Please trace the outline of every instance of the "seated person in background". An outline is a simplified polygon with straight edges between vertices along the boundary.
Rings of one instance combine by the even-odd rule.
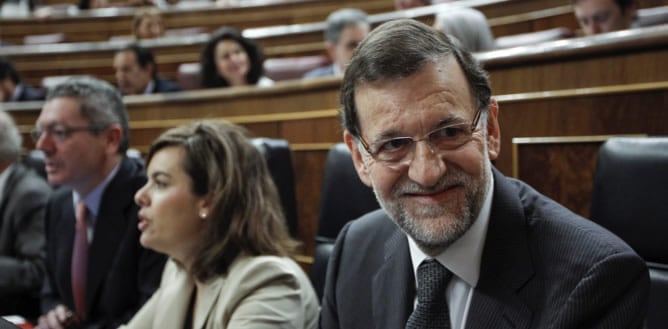
[[[632,25],[635,20],[638,6],[637,0],[573,0],[574,12],[582,30],[585,35],[590,35],[628,29],[632,27]]]
[[[325,43],[325,47],[329,56],[333,63],[329,66],[317,68],[306,73],[303,78],[311,78],[334,75],[342,76],[346,66],[352,56],[353,51],[368,33],[370,29],[370,25],[368,19],[367,14],[361,10],[344,8],[333,12],[328,16],[324,33]]]
[[[33,322],[39,315],[39,302],[40,292],[45,272],[44,256],[45,252],[44,221],[44,211],[51,189],[47,182],[34,171],[23,165],[20,161],[22,138],[13,120],[7,112],[0,111],[0,224],[0,281],[0,315],[20,315]]]
[[[36,147],[44,152],[47,176],[49,183],[60,186],[51,196],[47,205],[45,217],[47,278],[42,291],[42,309],[44,315],[39,318],[38,328],[114,328],[129,320],[158,287],[165,260],[164,256],[142,247],[139,242],[138,208],[133,201],[133,194],[147,181],[142,163],[125,155],[129,145],[128,126],[128,115],[119,92],[110,83],[90,78],[71,78],[50,89],[32,135]]]
[[[487,20],[483,13],[475,9],[466,7],[456,7],[440,13],[437,16],[434,23],[435,28],[458,40],[464,48],[471,52],[479,52],[492,50],[495,48],[494,39],[491,29]]]
[[[394,0],[395,9],[397,10],[401,10],[413,8],[418,7],[431,5],[433,0]]]
[[[124,95],[148,94],[180,91],[181,89],[177,83],[159,77],[157,66],[152,52],[148,49],[140,46],[136,44],[132,44],[118,51],[115,55],[113,63],[117,84],[119,88]]]
[[[136,40],[159,38],[164,35],[165,29],[160,11],[158,8],[152,7],[145,7],[137,10],[134,17],[133,24],[133,34]]]
[[[212,88],[249,85],[268,86],[274,83],[272,80],[263,76],[264,69],[263,66],[264,56],[262,51],[255,41],[242,36],[240,31],[232,27],[222,27],[212,34],[211,38],[203,48],[201,54],[201,86],[204,88]]]
[[[351,151],[353,163],[362,181],[373,188],[382,208],[348,223],[339,234],[330,259],[322,303],[321,328],[384,328],[536,328],[569,329],[592,328],[625,329],[642,327],[648,306],[649,276],[645,262],[622,240],[598,225],[573,213],[519,181],[505,176],[491,165],[500,152],[499,108],[493,98],[487,74],[471,54],[442,33],[415,20],[403,19],[388,22],[374,29],[358,47],[345,73],[341,88],[341,121],[344,127],[344,140]]]
[[[107,8],[111,6],[111,4],[109,0],[80,0],[78,5],[78,9],[83,10],[89,10],[94,9]]]
[[[45,96],[44,92],[38,89],[33,88],[23,84],[22,85],[21,78],[14,65],[7,57],[0,57],[0,102],[27,101],[43,100]]]
[[[197,122],[172,129],[164,133],[152,144],[147,158],[148,168],[148,182],[135,194],[135,202],[141,207],[139,214],[140,241],[143,246],[167,254],[170,258],[164,270],[160,288],[127,325],[125,329],[142,328],[285,328],[304,329],[317,327],[318,301],[309,280],[299,265],[291,257],[297,244],[289,236],[282,213],[278,193],[262,156],[246,136],[244,129],[224,121],[214,122]]]

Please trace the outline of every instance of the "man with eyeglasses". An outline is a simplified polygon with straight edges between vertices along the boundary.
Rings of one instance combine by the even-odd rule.
[[[341,117],[345,141],[351,151],[353,162],[362,181],[373,188],[382,208],[347,224],[340,233],[330,259],[321,312],[321,329],[384,328],[641,328],[646,312],[649,282],[647,269],[642,259],[625,243],[608,231],[566,209],[519,181],[505,177],[490,164],[500,152],[499,110],[485,73],[471,55],[434,29],[414,20],[395,20],[379,26],[361,43],[344,75],[341,93]]]
[[[128,116],[119,93],[109,83],[89,78],[72,78],[48,91],[46,101],[38,118],[32,136],[37,148],[44,152],[47,177],[51,184],[60,186],[49,199],[45,217],[47,244],[47,278],[43,286],[42,307],[44,315],[39,318],[38,328],[114,328],[130,319],[158,286],[165,258],[161,255],[140,246],[137,224],[138,209],[133,200],[133,195],[146,181],[142,164],[125,156],[128,145]]]

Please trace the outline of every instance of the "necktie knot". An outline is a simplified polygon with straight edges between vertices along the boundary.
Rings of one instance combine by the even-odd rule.
[[[419,266],[417,272],[417,306],[407,322],[406,329],[446,329],[450,328],[450,323],[449,312],[446,297],[446,288],[453,274],[435,260],[431,259],[422,262]]]
[[[424,303],[445,302],[445,293],[447,285],[452,275],[453,274],[449,271],[436,260],[430,259],[422,262],[418,268],[418,284],[417,297],[419,303]]]

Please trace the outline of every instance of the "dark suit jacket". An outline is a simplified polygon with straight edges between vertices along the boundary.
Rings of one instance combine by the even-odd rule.
[[[23,88],[16,101],[33,101],[44,100],[46,95],[44,91],[25,85],[21,85],[23,86]]]
[[[119,324],[127,322],[151,295],[158,286],[165,261],[165,257],[142,247],[139,243],[139,232],[137,226],[138,207],[133,200],[134,193],[146,182],[145,174],[140,164],[134,159],[124,158],[116,175],[110,182],[103,193],[93,239],[89,247],[88,273],[86,293],[87,319],[86,328],[116,328]],[[46,216],[47,250],[47,277],[43,293],[42,309],[45,313],[60,303],[74,310],[71,283],[71,260],[74,235],[74,212],[71,188],[61,188],[54,193],[48,204]]]
[[[159,78],[152,81],[154,81],[154,88],[152,92],[152,93],[156,93],[173,92],[180,91],[182,90],[180,86],[175,82],[168,80]]]
[[[44,211],[51,189],[44,179],[20,163],[15,163],[7,180],[0,202],[0,315],[17,314],[29,319],[35,319],[39,314],[39,297],[45,271],[44,257],[45,251],[44,220]]]
[[[648,272],[643,261],[620,239],[588,220],[579,217],[521,182],[504,177],[495,170],[494,196],[487,235],[481,261],[480,277],[472,299],[465,328],[573,328],[641,328],[646,311],[649,285]],[[403,328],[412,310],[415,293],[414,278],[406,237],[388,217],[382,209],[350,223],[343,229],[337,240],[329,266],[321,314],[321,327],[326,329],[337,328],[380,328],[384,329]]]

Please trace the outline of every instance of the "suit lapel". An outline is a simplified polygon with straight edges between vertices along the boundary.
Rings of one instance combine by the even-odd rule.
[[[210,283],[205,286],[200,293],[199,299],[199,303],[200,303],[195,311],[195,324],[192,329],[200,329],[204,328],[211,313],[215,307],[215,302],[217,301],[221,291],[221,288],[223,284],[224,278],[217,278]]]
[[[375,328],[390,329],[400,329],[404,328],[409,315],[413,308],[413,301],[415,293],[414,278],[408,246],[407,239],[403,233],[397,228],[389,238],[385,245],[385,252],[384,263],[374,277],[372,293],[373,295],[373,316]]]
[[[173,261],[169,261],[166,266],[165,270],[166,274],[163,278],[164,282],[161,284],[160,293],[159,305],[156,305],[156,310],[154,320],[154,328],[178,328],[183,326],[195,286],[189,275],[182,270],[177,268]]]
[[[481,262],[480,277],[469,309],[466,327],[470,329],[499,328],[529,328],[532,314],[528,304],[520,295],[521,290],[532,278],[534,274],[533,267],[528,248],[526,221],[520,201],[515,190],[504,177],[494,170],[495,189],[488,230]]]
[[[90,307],[92,300],[99,300],[94,297],[98,294],[103,282],[111,267],[119,247],[123,242],[122,240],[129,226],[126,221],[129,220],[125,214],[127,207],[132,205],[133,199],[133,193],[128,192],[127,186],[123,186],[131,170],[130,166],[127,159],[123,159],[117,172],[116,175],[108,185],[103,193],[97,219],[95,223],[95,234],[89,250],[88,277],[86,296],[87,304]]]

